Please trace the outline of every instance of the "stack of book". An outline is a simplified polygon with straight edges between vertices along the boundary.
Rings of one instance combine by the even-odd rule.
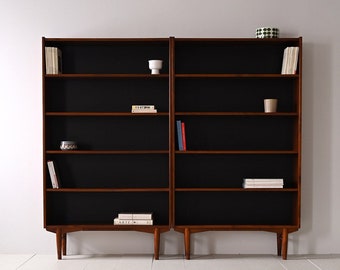
[[[283,188],[284,182],[282,178],[245,178],[243,183],[243,187],[246,188]]]
[[[283,58],[281,74],[295,74],[297,70],[297,67],[299,55],[299,47],[287,47],[284,51]]]
[[[132,105],[131,108],[131,112],[134,113],[157,113],[157,110],[154,105]]]
[[[45,60],[46,70],[46,74],[61,74],[62,72],[62,53],[60,49],[56,47],[45,47]]]
[[[153,218],[152,213],[120,213],[119,212],[118,217],[114,218],[114,225],[153,225]]]
[[[176,122],[177,130],[177,134],[178,148],[180,151],[187,150],[186,143],[186,136],[185,127],[185,123],[180,120],[177,120]]]

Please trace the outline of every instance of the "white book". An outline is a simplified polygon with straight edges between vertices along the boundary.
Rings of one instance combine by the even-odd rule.
[[[114,225],[153,225],[153,220],[141,219],[123,219],[115,218],[114,221]]]
[[[62,53],[61,49],[58,48],[57,51],[57,70],[56,68],[57,74],[61,74],[62,72]]]
[[[47,161],[48,168],[49,172],[52,185],[53,188],[59,188],[59,183],[58,178],[54,164],[54,162],[52,161]]]
[[[246,188],[283,188],[283,185],[258,185],[254,184],[256,185],[250,184],[244,184],[243,187]]]
[[[299,55],[299,47],[286,47],[284,51],[283,58],[281,74],[294,74],[296,73]]]
[[[61,74],[62,72],[62,53],[60,49],[56,47],[45,47],[45,58],[46,74]]]
[[[119,213],[118,215],[118,219],[124,219],[131,220],[133,215],[132,213]]]
[[[288,51],[288,47],[284,49],[283,58],[282,65],[281,74],[286,74],[287,65]]]
[[[140,220],[151,220],[152,218],[152,213],[119,213],[118,215],[118,219],[125,220],[123,219],[131,220],[135,219]]]
[[[267,183],[282,184],[284,183],[284,179],[282,178],[245,178],[244,181],[244,183],[252,183],[250,184],[259,183]]]
[[[132,105],[132,110],[143,109],[148,109],[152,110],[156,108],[155,107],[154,105]]]
[[[299,55],[299,47],[293,47],[292,65],[291,75],[292,74],[296,74],[298,61]]]
[[[57,67],[58,61],[57,48],[53,47],[51,48],[52,50],[52,74],[57,74]]]
[[[131,112],[134,113],[157,113],[157,109],[132,109]]]
[[[152,213],[133,213],[132,219],[133,217],[133,219],[142,220],[152,220]]]
[[[288,48],[288,53],[287,66],[285,74],[291,74],[292,68],[292,64],[293,48],[291,47]]]

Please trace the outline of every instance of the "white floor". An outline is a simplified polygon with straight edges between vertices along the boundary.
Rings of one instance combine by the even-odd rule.
[[[280,269],[313,270],[317,269],[326,270],[340,270],[340,255],[314,255],[296,256],[290,255],[288,260],[283,261],[280,257],[268,255],[221,255],[199,256],[192,256],[191,260],[186,260],[181,256],[161,256],[159,260],[153,260],[152,255],[107,255],[87,256],[83,255],[79,256],[64,256],[62,260],[57,260],[55,255],[42,255],[38,254],[22,255],[10,255],[0,254],[0,270],[7,270],[17,269],[22,270],[54,270],[58,269],[69,270],[136,270],[213,270],[227,269],[236,270],[282,270]]]

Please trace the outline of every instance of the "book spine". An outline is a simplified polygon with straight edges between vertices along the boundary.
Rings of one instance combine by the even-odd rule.
[[[243,187],[246,188],[283,188],[283,185],[258,185],[244,184]]]
[[[286,48],[284,49],[283,58],[282,65],[281,74],[287,74],[287,62],[288,52],[288,48]]]
[[[140,219],[140,220],[127,219],[123,219],[115,218],[114,221],[114,225],[153,225],[153,220],[144,220]]]
[[[181,124],[182,138],[182,140],[183,150],[187,150],[186,143],[186,137],[185,128],[185,124],[183,121]]]
[[[155,109],[132,109],[131,112],[134,113],[157,113],[157,110]]]
[[[57,70],[56,68],[57,74],[62,74],[62,53],[61,49],[57,48]]]
[[[294,47],[293,54],[293,61],[292,70],[292,74],[296,74],[298,61],[299,55],[299,47]]]
[[[139,213],[135,214],[132,214],[132,219],[141,220],[152,220],[152,213]]]
[[[119,213],[118,215],[118,219],[123,220],[135,220],[133,219],[140,220],[152,220],[152,213]]]
[[[181,121],[179,120],[176,121],[177,128],[177,132],[178,146],[180,151],[184,150],[183,149],[183,146],[182,131]]]
[[[119,213],[118,215],[118,219],[128,219],[126,220],[132,219],[133,215],[132,213]]]
[[[51,50],[52,48],[52,74],[58,74],[58,52],[56,47],[52,47]]]
[[[132,110],[154,110],[155,108],[155,106],[153,105],[132,105]]]
[[[244,179],[244,183],[249,184],[278,184],[282,185],[284,184],[284,180],[282,179],[252,179],[246,178],[248,179]]]
[[[45,64],[46,74],[52,74],[52,48],[50,47],[45,47]]]

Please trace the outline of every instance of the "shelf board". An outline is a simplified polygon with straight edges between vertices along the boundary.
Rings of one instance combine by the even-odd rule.
[[[167,112],[147,113],[141,113],[121,112],[46,112],[45,115],[48,116],[94,116],[98,117],[105,116],[111,116],[115,117],[120,116],[129,116],[127,117],[136,116],[169,116],[169,113]]]
[[[82,79],[80,78],[89,79],[94,79],[99,78],[97,79],[104,78],[125,78],[129,79],[136,78],[144,78],[142,79],[151,78],[149,79],[156,78],[169,78],[169,74],[45,74],[46,79],[47,78],[53,78],[58,79],[69,78]]]
[[[174,152],[177,154],[241,154],[239,155],[246,154],[246,155],[251,154],[257,155],[262,154],[260,155],[266,154],[270,155],[277,154],[279,155],[284,154],[289,154],[291,155],[298,154],[298,151],[294,150],[184,150],[180,151],[178,150]]]
[[[257,225],[241,225],[243,224],[235,225],[227,225],[229,224],[221,225],[192,225],[188,224],[186,225],[175,225],[174,228],[177,231],[183,231],[186,229],[190,229],[190,232],[194,233],[195,232],[211,231],[226,230],[226,231],[231,230],[237,230],[241,231],[245,230],[247,231],[251,231],[255,230],[256,231],[261,230],[265,231],[280,232],[284,228],[289,230],[289,232],[293,232],[300,228],[296,225],[287,224],[273,225],[267,225],[263,224]]]
[[[169,150],[48,150],[47,149],[46,154],[169,154]]]
[[[298,188],[175,188],[175,191],[180,192],[298,192]]]
[[[67,192],[78,193],[96,193],[125,192],[169,192],[169,188],[59,188],[57,189],[49,188],[45,190],[48,192],[59,192],[63,193]]]
[[[207,73],[203,74],[191,74],[187,73],[189,74],[175,74],[176,79],[177,78],[299,78],[299,74],[218,74],[211,74]]]
[[[176,112],[175,115],[178,116],[266,116],[264,117],[271,116],[290,116],[294,117],[299,115],[295,112],[275,112],[271,113],[259,112]]]

